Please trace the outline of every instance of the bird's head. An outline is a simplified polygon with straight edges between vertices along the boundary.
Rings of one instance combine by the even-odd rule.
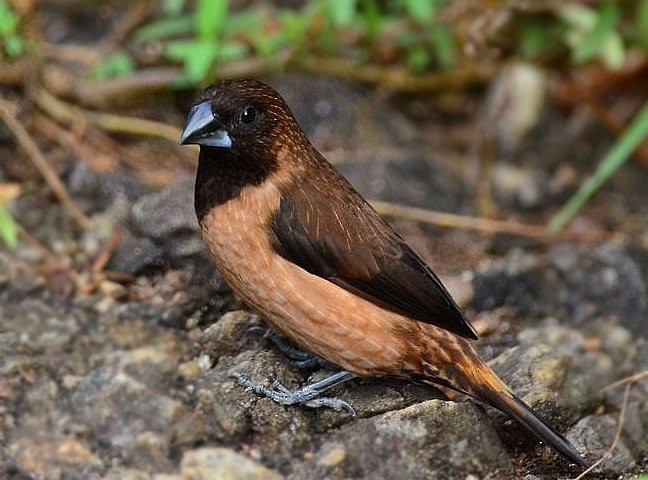
[[[297,125],[288,106],[277,92],[263,83],[255,80],[233,80],[219,83],[207,89],[197,100],[190,111],[180,140],[181,144],[196,144],[218,156],[218,154],[249,159],[261,156],[266,157],[277,151],[281,146],[293,143],[302,136],[301,131]]]

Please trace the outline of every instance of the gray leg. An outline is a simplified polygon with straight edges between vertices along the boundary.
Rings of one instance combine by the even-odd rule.
[[[300,349],[281,336],[271,329],[257,326],[252,326],[247,331],[261,334],[263,339],[267,339],[272,342],[277,349],[283,354],[289,358],[291,366],[300,369],[312,369],[332,366],[332,364],[321,358],[313,355]]]
[[[346,371],[341,371],[332,375],[293,391],[291,391],[276,380],[273,383],[272,387],[267,387],[261,384],[252,382],[249,378],[239,374],[233,375],[237,380],[240,385],[252,390],[261,395],[267,396],[276,402],[285,405],[302,404],[314,408],[326,406],[338,410],[345,409],[355,417],[355,412],[351,405],[341,399],[328,397],[324,397],[318,398],[323,392],[332,387],[354,378],[354,375]]]

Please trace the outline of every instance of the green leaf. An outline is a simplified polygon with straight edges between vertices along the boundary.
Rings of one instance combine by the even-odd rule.
[[[5,0],[0,0],[0,37],[8,37],[14,35],[17,31],[21,20],[19,16],[12,10]]]
[[[534,22],[524,23],[521,29],[519,43],[519,50],[524,58],[531,59],[535,59],[550,50],[559,46],[562,35],[556,27]]]
[[[263,56],[269,57],[291,42],[287,42],[287,36],[285,31],[281,31],[270,35],[265,34],[261,32],[253,37],[252,41],[255,49]],[[296,45],[296,42],[291,44]]]
[[[217,38],[221,32],[221,29],[227,17],[229,4],[229,0],[220,0],[216,1],[210,0],[198,0],[197,7],[194,16],[194,28],[199,38],[203,40],[213,40]]]
[[[128,54],[121,52],[105,58],[102,62],[95,66],[90,72],[90,77],[96,80],[104,80],[108,78],[116,78],[128,76],[134,72],[136,68],[135,62]]]
[[[258,10],[249,10],[230,14],[223,26],[222,32],[225,36],[229,36],[241,33],[248,35],[259,35],[263,34],[262,30],[264,17]]]
[[[623,41],[617,32],[613,32],[606,38],[601,47],[599,54],[599,56],[605,65],[612,70],[617,70],[623,67],[625,60],[625,50]]]
[[[416,73],[420,73],[426,70],[430,63],[430,52],[426,48],[422,46],[417,47],[413,48],[407,52],[407,62],[409,69]]]
[[[549,221],[549,228],[555,231],[561,231],[594,193],[628,160],[634,151],[648,135],[648,100],[635,116],[622,135],[602,159],[595,173],[586,181],[582,184],[578,191],[560,211]]]
[[[361,8],[360,12],[362,21],[364,25],[367,37],[370,44],[374,44],[377,40],[384,21],[382,14],[376,0],[364,0],[361,4]]]
[[[594,26],[590,31],[586,33],[573,51],[573,58],[576,63],[583,63],[589,61],[599,54],[608,36],[613,33],[616,26],[620,19],[620,12],[618,7],[615,3],[609,2],[604,2],[599,8]]]
[[[588,31],[592,30],[597,20],[597,16],[596,12],[587,6],[575,3],[564,3],[558,7],[558,14],[568,25],[574,29],[584,31]]]
[[[299,15],[289,10],[287,10],[280,15],[280,19],[282,26],[282,31],[286,38],[286,42],[294,46],[298,46],[302,43],[306,36],[314,15],[309,18],[304,18],[304,15]]]
[[[648,49],[648,0],[640,0],[637,9],[635,24],[633,30],[634,41],[638,44],[638,46],[644,49]]]
[[[13,218],[4,205],[0,204],[0,236],[9,249],[14,249],[18,243],[18,228]]]
[[[219,49],[217,43],[206,41],[178,41],[167,44],[165,50],[165,54],[170,60],[183,62],[185,77],[191,82],[199,82],[207,77],[217,57]]]
[[[142,43],[158,39],[165,39],[187,34],[192,31],[193,25],[193,16],[187,15],[179,17],[163,19],[155,21],[143,26],[134,33],[133,38],[136,43]]]
[[[4,42],[4,47],[5,51],[9,57],[16,57],[20,55],[24,52],[25,47],[25,43],[23,39],[17,36],[11,36],[6,38]]]
[[[430,27],[429,34],[431,42],[434,48],[434,52],[439,65],[443,69],[447,69],[454,66],[456,57],[456,49],[453,35],[451,30],[448,25],[442,24],[437,24]]]
[[[353,21],[355,16],[356,0],[328,0],[326,6],[327,13],[334,26],[339,28],[349,26]]]
[[[165,14],[169,16],[176,16],[180,14],[185,4],[185,0],[163,0],[162,5],[162,9]]]
[[[410,17],[414,20],[421,23],[427,23],[431,22],[437,10],[445,2],[437,0],[402,0],[405,9]]]
[[[227,63],[236,61],[245,58],[249,52],[248,47],[244,44],[237,42],[228,42],[221,44],[217,52],[216,58],[218,63]]]

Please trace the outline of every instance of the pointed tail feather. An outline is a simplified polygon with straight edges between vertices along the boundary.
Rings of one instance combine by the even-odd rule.
[[[479,392],[479,398],[496,408],[507,414],[518,421],[545,443],[552,448],[563,455],[572,462],[583,467],[587,466],[586,462],[576,451],[566,438],[559,433],[538,417],[536,413],[525,403],[507,389],[503,391],[484,385]]]

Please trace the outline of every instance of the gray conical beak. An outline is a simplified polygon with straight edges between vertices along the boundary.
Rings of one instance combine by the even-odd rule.
[[[230,148],[232,144],[231,138],[223,125],[217,115],[212,112],[211,101],[207,100],[196,105],[190,110],[185,127],[182,133],[180,141],[181,145],[193,144],[224,148]]]

